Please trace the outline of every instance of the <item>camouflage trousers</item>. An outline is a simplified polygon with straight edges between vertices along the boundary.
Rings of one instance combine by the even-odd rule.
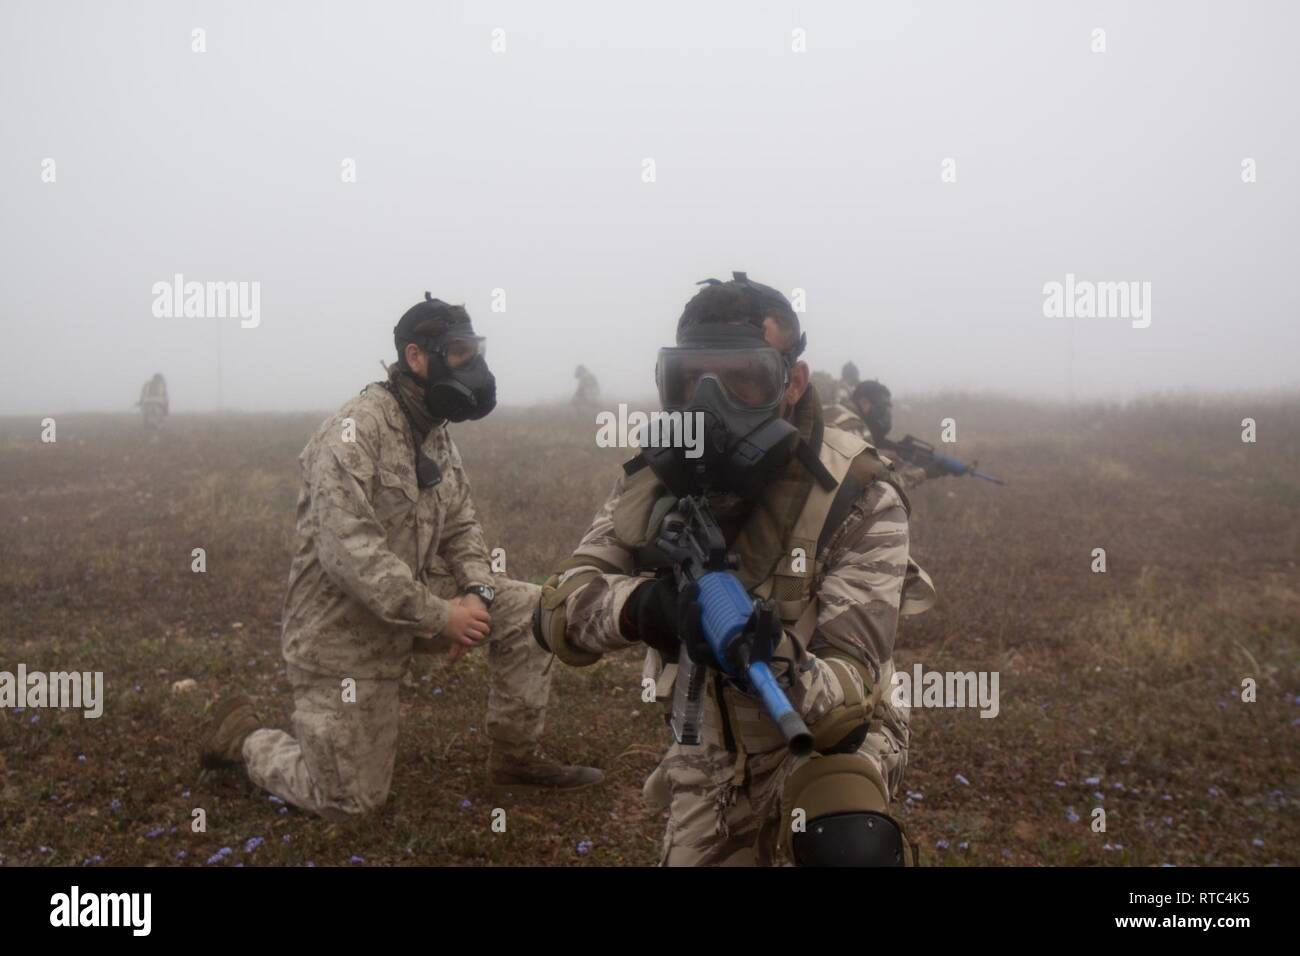
[[[344,675],[318,675],[290,665],[287,671],[294,695],[293,734],[273,729],[258,729],[242,745],[246,769],[251,782],[297,807],[335,820],[363,813],[383,805],[390,790],[398,743],[399,679],[354,679],[354,687],[345,694]],[[490,687],[485,727],[495,753],[506,758],[533,752],[542,734],[551,678],[550,658],[531,636],[531,613],[539,591],[536,585],[499,578],[487,643]]]
[[[780,863],[777,850],[781,827],[791,824],[782,818],[782,795],[789,777],[807,758],[793,758],[784,747],[748,754],[741,745],[735,753],[727,749],[709,727],[720,718],[717,702],[711,695],[707,701],[702,742],[692,747],[674,743],[645,783],[643,794],[651,811],[669,811],[660,866],[771,866]],[[871,763],[887,782],[891,804],[902,783],[910,734],[908,709],[884,702],[875,710],[868,734],[855,756]]]

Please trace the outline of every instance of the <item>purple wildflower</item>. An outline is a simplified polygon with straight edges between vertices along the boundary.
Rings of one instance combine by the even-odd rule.
[[[207,860],[207,865],[214,865],[221,862],[232,854],[233,850],[229,847],[222,847]]]

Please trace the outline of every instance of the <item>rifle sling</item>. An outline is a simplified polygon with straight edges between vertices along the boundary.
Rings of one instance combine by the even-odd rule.
[[[830,507],[816,544],[817,552],[822,553],[834,533],[844,521],[853,505],[866,489],[851,469],[842,480]]]

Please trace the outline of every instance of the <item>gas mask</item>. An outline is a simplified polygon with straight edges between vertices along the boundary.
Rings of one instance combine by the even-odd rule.
[[[649,447],[641,450],[645,461],[672,493],[680,497],[710,492],[751,495],[768,483],[789,461],[801,437],[794,425],[780,416],[780,404],[789,381],[790,363],[779,351],[768,345],[757,327],[736,325],[694,329],[680,347],[660,349],[655,375],[664,410],[692,417],[702,426],[700,456],[688,457],[686,447]]]
[[[873,390],[856,401],[858,408],[874,440],[878,442],[884,440],[892,428],[892,400],[889,391],[882,386]]]
[[[885,439],[892,427],[892,410],[890,404],[886,400],[879,403],[864,403],[869,406],[866,413],[865,421],[874,439],[878,441]]]
[[[481,419],[492,411],[496,403],[496,388],[495,379],[485,361],[485,339],[472,333],[471,329],[463,328],[449,331],[436,339],[423,343],[428,359],[427,378],[421,382],[426,408],[435,419],[457,422]]]

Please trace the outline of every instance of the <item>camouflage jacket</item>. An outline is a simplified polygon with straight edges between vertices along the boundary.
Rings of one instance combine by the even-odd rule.
[[[842,402],[825,407],[824,420],[827,426],[838,428],[856,435],[874,446],[873,438],[864,420],[856,410]],[[925,470],[902,459],[894,452],[878,448],[878,453],[891,467],[897,478],[898,483],[905,489],[912,489],[923,483],[929,477]]]
[[[874,700],[888,710],[888,691],[900,605],[910,601],[909,613],[920,612],[934,600],[929,578],[909,559],[908,514],[900,493],[887,481],[868,482],[841,524],[814,557],[813,592],[816,609],[815,626],[805,648],[809,657],[792,682],[783,665],[774,662],[774,672],[788,690],[791,701],[810,725],[846,700],[848,693]],[[599,565],[582,565],[583,556],[595,557],[605,569],[614,566],[627,573],[603,573],[571,593],[565,601],[566,637],[575,648],[595,654],[631,647],[617,626],[625,601],[646,578],[635,575],[634,554],[616,531],[616,511],[631,479],[622,476],[571,558],[561,582]],[[658,679],[657,697],[665,700],[672,692],[662,679],[667,674],[655,651],[648,653],[647,676]],[[750,753],[781,747],[781,739],[769,732],[763,739],[744,742]],[[717,704],[711,692],[705,717],[707,737],[718,724]],[[823,657],[848,658],[862,667],[832,668]],[[789,632],[776,656],[789,659],[793,656]],[[728,688],[728,708],[746,707],[743,699]],[[890,713],[876,714],[891,723],[906,718]],[[842,680],[854,681],[855,688],[844,688]],[[863,681],[863,672],[875,677]]]
[[[396,399],[379,384],[372,384],[320,427],[299,457],[303,486],[297,503],[297,549],[292,562],[283,616],[283,650],[286,661],[311,672],[365,678],[399,678],[418,631],[440,632],[448,620],[451,606],[437,594],[460,593],[468,584],[492,582],[490,563],[461,459],[444,423],[433,426],[420,447],[441,471],[441,482],[422,490],[417,487],[412,431]]]

